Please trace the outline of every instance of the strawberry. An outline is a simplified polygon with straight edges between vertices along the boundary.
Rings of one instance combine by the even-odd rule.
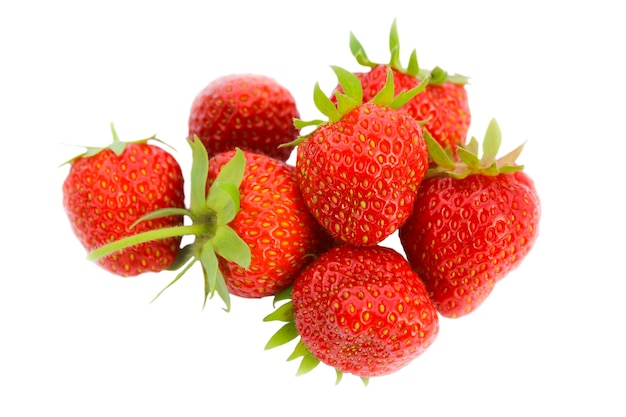
[[[156,137],[128,143],[120,141],[112,123],[111,125],[114,141],[106,148],[87,148],[86,152],[69,161],[70,171],[63,184],[63,204],[74,233],[85,248],[91,251],[110,242],[149,230],[182,224],[182,217],[174,215],[139,224],[134,227],[135,221],[149,212],[158,209],[184,206],[183,176],[179,165],[172,155],[163,149],[148,142]],[[128,247],[119,252],[100,259],[98,265],[113,273],[125,277],[135,276],[145,272],[158,272],[168,267],[177,256],[180,238],[171,237]]]
[[[339,67],[333,67],[345,94],[337,92],[338,106],[333,105],[316,84],[314,97],[319,110],[330,119],[325,122],[318,120],[311,122],[295,121],[298,127],[316,126],[316,130],[299,138],[296,163],[298,180],[307,205],[318,222],[338,241],[354,245],[375,245],[393,233],[411,214],[418,187],[428,168],[428,155],[421,128],[415,119],[397,108],[423,89],[424,84],[394,97],[394,82],[392,72],[388,73],[387,82],[376,97],[363,103],[361,84],[353,74]]]
[[[265,321],[277,320],[286,322],[267,343],[266,348],[270,349],[300,338],[290,359],[303,357],[297,374],[307,373],[321,362],[337,369],[338,382],[344,373],[350,373],[363,378],[365,382],[371,377],[389,374],[399,370],[424,353],[437,337],[439,328],[438,315],[421,280],[401,254],[390,248],[379,246],[360,246],[339,245],[324,253],[306,268],[295,280],[290,295],[291,299],[266,317]],[[283,300],[289,294],[278,297]]]
[[[240,186],[241,209],[229,225],[244,240],[251,250],[251,265],[245,269],[233,262],[222,259],[220,266],[231,294],[249,298],[257,298],[276,294],[290,285],[297,274],[311,259],[305,256],[316,254],[322,250],[327,240],[325,233],[309,212],[302,197],[296,178],[295,167],[265,155],[244,151],[246,162],[244,180]],[[210,160],[208,187],[214,181],[223,165],[233,157],[235,151],[228,151],[215,156]]]
[[[400,61],[400,47],[395,19],[391,28],[389,41],[391,56],[390,62],[386,64],[372,62],[367,56],[361,44],[354,35],[350,33],[350,50],[360,64],[370,68],[368,72],[359,72],[355,73],[362,83],[365,101],[374,97],[384,84],[387,76],[387,72],[390,68],[394,74],[396,94],[402,91],[411,89],[418,85],[421,80],[428,79],[428,84],[423,93],[417,95],[402,108],[419,121],[423,121],[425,127],[433,137],[444,147],[449,147],[454,150],[457,146],[465,143],[471,119],[471,115],[466,87],[469,78],[456,74],[451,76],[439,67],[430,70],[420,69],[418,64],[416,50],[412,52],[408,66],[404,68]]]
[[[519,266],[532,248],[538,236],[541,206],[539,198],[532,180],[515,161],[522,148],[518,148],[502,158],[496,159],[501,140],[501,133],[496,121],[492,120],[485,135],[483,157],[478,159],[478,142],[473,138],[467,146],[457,149],[462,162],[454,162],[433,139],[426,135],[433,158],[438,165],[432,169],[420,187],[413,214],[399,231],[400,242],[411,265],[423,280],[439,313],[446,317],[462,317],[477,309],[491,293],[495,285],[511,271]]]
[[[144,222],[174,214],[181,214],[191,219],[191,224],[155,230],[111,243],[90,253],[88,259],[95,260],[133,244],[173,236],[192,236],[194,241],[182,248],[176,261],[170,269],[179,271],[175,278],[155,298],[184,275],[197,261],[201,264],[205,286],[205,302],[217,292],[229,311],[231,294],[247,298],[258,298],[276,294],[290,285],[297,275],[312,259],[311,255],[315,255],[325,248],[326,234],[310,214],[302,198],[295,178],[294,167],[269,156],[239,149],[218,154],[209,159],[208,154],[198,137],[188,141],[192,149],[191,191],[189,208],[156,210],[138,220]]]
[[[289,147],[278,147],[284,143],[297,139],[298,133],[292,121],[299,116],[294,98],[288,90],[273,79],[265,76],[253,74],[233,74],[216,78],[197,94],[192,104],[189,119],[189,139],[198,136],[211,156],[237,147],[268,155],[284,161],[288,159],[292,151]]]

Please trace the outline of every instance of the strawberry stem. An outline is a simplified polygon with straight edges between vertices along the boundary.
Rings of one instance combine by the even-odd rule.
[[[111,150],[119,157],[124,151],[126,147],[127,143],[120,140],[118,135],[115,129],[114,124],[112,121],[110,124],[111,131],[113,138],[113,142],[107,147]]]
[[[114,123],[112,122],[110,122],[110,127],[112,134],[114,143],[115,142],[120,142],[119,137],[114,126]]]
[[[155,240],[187,235],[203,235],[209,233],[212,225],[200,224],[195,225],[179,226],[147,231],[142,233],[126,237],[102,246],[88,254],[87,259],[91,261],[95,261],[103,257],[128,247]]]

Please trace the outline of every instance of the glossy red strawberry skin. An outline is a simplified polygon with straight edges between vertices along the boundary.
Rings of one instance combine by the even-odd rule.
[[[379,246],[357,247],[340,245],[321,255],[294,282],[292,298],[296,327],[303,343],[316,358],[344,373],[350,373],[367,378],[392,373],[402,368],[426,351],[436,338],[439,330],[438,316],[422,282],[404,258],[395,250]]]
[[[63,184],[63,204],[72,228],[82,245],[89,251],[122,238],[149,230],[182,225],[182,216],[170,216],[140,223],[131,229],[131,225],[143,215],[160,208],[184,208],[184,179],[179,165],[172,155],[163,149],[147,143],[129,143],[120,157],[107,148],[93,156],[79,157],[72,162],[69,173]],[[180,238],[166,238],[133,246],[98,260],[98,264],[112,273],[125,277],[135,276],[147,272],[158,272],[168,267],[174,260],[179,250]]]
[[[259,298],[274,295],[291,285],[298,273],[313,259],[310,255],[316,255],[326,248],[328,236],[311,215],[305,204],[296,180],[295,170],[293,166],[269,156],[248,151],[244,151],[246,162],[244,178],[240,187],[240,210],[229,226],[249,245],[251,252],[251,266],[246,269],[220,258],[220,267],[230,293],[245,298]],[[233,157],[234,150],[214,155],[209,164],[208,185],[215,179],[221,167]]]
[[[422,130],[415,120],[407,114],[387,107],[382,107],[370,102],[362,104],[342,117],[339,121],[322,125],[298,146],[296,165],[299,184],[308,207],[320,224],[338,241],[354,245],[375,245],[396,231],[412,212],[417,189],[426,172],[428,165],[428,156]]]
[[[188,124],[190,139],[197,135],[203,143],[210,156],[239,147],[239,148],[265,154],[284,161],[288,159],[292,151],[291,147],[278,147],[282,144],[292,142],[300,134],[293,124],[293,119],[300,117],[294,98],[288,89],[270,77],[254,74],[232,74],[215,79],[199,92],[192,103]]]
[[[426,122],[424,126],[434,138],[444,147],[455,149],[459,144],[465,144],[471,119],[467,90],[463,84],[458,84],[446,81],[440,85],[428,84],[423,92],[418,94],[402,108],[418,120]],[[367,72],[355,73],[362,83],[364,94],[364,100],[369,100],[376,96],[385,83],[389,66],[379,64]],[[417,86],[420,81],[417,77],[403,73],[393,68],[396,94],[404,90],[409,90]]]
[[[525,172],[489,176],[475,174],[462,179],[447,177],[426,178],[420,188],[413,215],[400,230],[399,237],[409,262],[424,282],[435,305],[442,316],[456,318],[464,316],[477,309],[491,293],[495,284],[520,265],[534,245],[538,235],[541,210],[540,201],[532,180]]]

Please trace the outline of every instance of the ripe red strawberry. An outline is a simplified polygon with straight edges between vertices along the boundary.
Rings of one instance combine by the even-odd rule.
[[[290,301],[282,305],[273,313],[266,317],[265,321],[278,320],[287,322],[266,345],[268,349],[284,344],[300,336],[299,341],[290,359],[303,357],[298,374],[308,372],[321,362],[336,368],[339,378],[345,373],[351,373],[365,379],[392,373],[404,367],[427,350],[437,337],[439,328],[437,312],[429,298],[423,283],[404,258],[395,250],[379,246],[357,247],[342,245],[333,248],[316,259],[294,282]]]
[[[336,108],[316,85],[315,94],[317,107],[329,118],[329,122],[322,123],[310,134],[302,137],[298,145],[296,165],[299,184],[308,207],[321,225],[338,241],[355,245],[375,245],[393,233],[411,214],[418,187],[428,168],[428,155],[421,128],[415,119],[405,112],[396,110],[422,89],[424,84],[394,98],[393,77],[390,71],[387,83],[371,101],[363,102],[361,85],[353,74],[341,68],[333,67],[345,94],[337,93],[338,103]],[[297,121],[297,126],[304,127],[321,121],[309,123]]]
[[[293,119],[300,116],[294,99],[289,91],[275,80],[265,76],[253,74],[234,74],[217,78],[200,91],[193,101],[189,118],[189,139],[198,136],[211,156],[215,154],[237,148],[265,154],[284,161],[288,159],[292,151],[289,147],[279,147],[279,145],[295,140],[299,134],[293,123]]]
[[[149,143],[154,137],[128,144],[119,140],[112,124],[114,142],[106,148],[88,148],[87,152],[71,160],[70,171],[63,184],[63,204],[74,232],[85,248],[90,251],[118,239],[150,230],[182,224],[182,217],[173,215],[132,226],[135,221],[147,213],[157,209],[184,206],[183,177],[179,165],[172,155],[161,148]],[[99,260],[98,264],[112,273],[126,277],[134,276],[146,272],[158,272],[168,267],[174,261],[179,249],[180,237],[171,237],[129,247],[120,252],[105,257]]]
[[[400,49],[395,19],[391,28],[389,41],[391,56],[390,62],[386,64],[373,62],[369,60],[361,44],[354,35],[350,33],[350,47],[353,54],[359,63],[370,68],[368,72],[359,72],[355,73],[362,83],[365,101],[375,96],[384,84],[387,77],[387,72],[390,68],[394,74],[396,95],[402,91],[411,89],[418,85],[421,80],[428,79],[428,84],[424,91],[405,104],[402,108],[419,121],[425,122],[424,126],[434,138],[444,147],[449,147],[454,150],[457,146],[465,143],[471,119],[471,115],[466,87],[468,78],[460,75],[449,75],[438,66],[430,71],[419,68],[415,49],[411,55],[408,67],[403,67],[399,59]]]
[[[193,235],[194,241],[181,249],[179,256],[170,269],[182,269],[164,290],[181,278],[197,261],[201,264],[205,285],[205,301],[217,292],[229,310],[231,294],[247,298],[257,298],[276,294],[291,285],[296,276],[317,254],[326,249],[327,235],[307,210],[295,179],[294,167],[269,156],[239,149],[218,154],[210,159],[201,141],[196,138],[189,141],[193,154],[190,203],[189,209],[158,210],[143,217],[141,221],[150,221],[174,213],[186,215],[192,220],[190,225],[156,230],[114,242],[91,253],[89,258],[94,260],[141,241],[149,241],[169,236]]]
[[[399,232],[400,240],[410,263],[423,280],[436,307],[441,315],[448,317],[461,317],[477,309],[492,291],[495,284],[520,265],[533,246],[538,236],[540,216],[540,201],[532,180],[514,161],[521,151],[521,146],[506,156],[496,160],[496,156],[501,140],[499,129],[494,119],[490,124],[485,137],[483,158],[478,160],[478,143],[473,139],[467,147],[459,148],[459,155],[464,162],[456,163],[439,148],[434,140],[427,138],[435,160],[439,165],[421,184],[413,214]]]
[[[306,256],[321,253],[327,240],[325,232],[308,211],[303,199],[296,179],[295,168],[282,161],[261,154],[245,151],[246,166],[243,180],[240,186],[241,205],[240,210],[230,224],[234,231],[244,240],[251,250],[251,262],[249,268],[243,268],[235,263],[222,259],[220,266],[230,293],[247,298],[258,298],[276,294],[291,285],[296,275],[311,259]],[[209,166],[209,186],[214,181],[223,165],[233,157],[235,151],[228,151],[212,157]]]

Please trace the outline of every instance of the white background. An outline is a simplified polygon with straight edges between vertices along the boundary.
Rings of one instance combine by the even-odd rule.
[[[99,2],[37,1],[3,2],[0,8],[0,97],[2,260],[0,287],[0,415],[7,416],[181,416],[294,414],[299,415],[421,415],[425,416],[582,415],[623,416],[626,368],[624,246],[623,183],[625,68],[623,57],[626,36],[621,12],[609,1],[529,1],[521,2],[417,1],[316,1],[140,2],[127,0]],[[520,161],[535,180],[543,205],[540,238],[523,265],[499,284],[480,310],[460,320],[442,319],[439,338],[424,355],[396,374],[372,380],[367,388],[349,374],[335,387],[333,370],[321,367],[306,376],[295,377],[297,363],[285,361],[292,346],[263,351],[264,343],[279,325],[260,321],[271,309],[271,301],[235,299],[228,315],[216,297],[203,312],[200,270],[193,270],[152,305],[148,302],[173,277],[167,273],[122,280],[85,260],[86,253],[73,236],[62,207],[61,184],[69,168],[58,166],[81,150],[72,145],[106,145],[110,142],[109,122],[114,121],[121,139],[132,140],[155,134],[175,147],[185,174],[189,173],[189,150],[184,141],[189,108],[196,93],[212,79],[230,73],[250,72],[272,76],[292,91],[304,119],[318,118],[311,99],[316,80],[329,92],[335,83],[330,64],[359,71],[348,49],[348,34],[353,30],[375,62],[388,60],[387,31],[397,17],[404,63],[415,47],[422,67],[438,66],[473,77],[468,90],[474,118],[469,132],[481,139],[490,118],[497,118],[504,135],[503,152],[528,141]],[[395,235],[384,244],[399,248]]]

